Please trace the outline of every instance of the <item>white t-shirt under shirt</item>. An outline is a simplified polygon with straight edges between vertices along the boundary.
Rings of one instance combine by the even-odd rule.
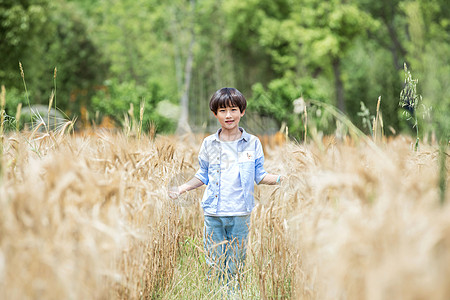
[[[238,140],[234,141],[220,141],[222,150],[221,157],[220,195],[220,199],[218,203],[218,209],[215,216],[234,216],[247,215],[244,198],[244,192],[241,184],[238,160]]]

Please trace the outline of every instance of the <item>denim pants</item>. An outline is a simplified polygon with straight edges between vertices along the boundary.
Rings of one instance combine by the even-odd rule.
[[[250,215],[240,216],[226,216],[222,217],[205,215],[204,240],[204,245],[206,252],[206,261],[213,271],[218,272],[219,278],[227,278],[227,281],[243,269],[246,253],[250,221]]]

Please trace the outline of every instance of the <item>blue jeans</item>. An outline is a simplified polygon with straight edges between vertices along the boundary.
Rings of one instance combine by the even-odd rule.
[[[240,216],[229,216],[221,217],[205,215],[204,240],[204,245],[206,252],[206,263],[222,278],[226,277],[227,281],[243,269],[246,253],[250,221],[250,215]]]

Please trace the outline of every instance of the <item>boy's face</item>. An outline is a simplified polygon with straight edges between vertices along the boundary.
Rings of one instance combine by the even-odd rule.
[[[229,130],[233,130],[233,129],[238,127],[239,125],[240,118],[245,115],[245,110],[242,112],[240,112],[239,107],[235,106],[234,107],[218,108],[217,113],[214,114],[216,118],[217,118],[223,129]]]

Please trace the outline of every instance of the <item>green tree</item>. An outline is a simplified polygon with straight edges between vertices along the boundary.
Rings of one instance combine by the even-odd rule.
[[[0,82],[6,86],[8,90],[23,90],[22,80],[17,62],[21,61],[25,72],[25,78],[31,97],[32,104],[47,102],[54,87],[54,68],[58,70],[56,79],[57,85],[56,98],[58,107],[69,113],[78,114],[80,106],[88,106],[92,92],[96,86],[101,84],[106,73],[107,65],[99,49],[92,41],[85,16],[75,5],[63,1],[29,0],[17,1],[2,1],[0,7],[0,38],[6,42],[0,44],[0,52],[4,58],[0,62]]]
[[[394,1],[386,0],[375,1],[367,0],[358,0],[361,8],[367,12],[382,25],[378,27],[376,31],[372,32],[371,38],[372,37],[383,47],[390,50],[394,66],[399,70],[403,70],[403,65],[407,51],[404,45],[405,33],[403,29],[406,25],[404,15],[401,9],[401,4],[402,0],[392,0]]]
[[[162,2],[158,1],[130,0],[123,0],[111,2],[97,2],[90,4],[86,1],[75,0],[83,5],[96,25],[95,34],[97,38],[97,44],[103,46],[105,54],[111,61],[109,72],[109,78],[119,84],[133,83],[136,87],[151,90],[151,83],[157,82],[167,100],[179,104],[181,97],[189,103],[189,91],[194,52],[193,36],[195,32],[194,13],[195,9],[190,2],[176,0]],[[186,112],[182,115],[186,118]]]
[[[89,29],[85,15],[74,5],[70,3],[61,2],[57,9],[58,13],[53,14],[50,21],[56,25],[52,37],[47,46],[47,53],[44,57],[44,60],[47,65],[57,67],[57,100],[62,108],[66,109],[71,114],[79,114],[81,106],[90,110],[91,98],[97,89],[101,88],[107,75],[109,63],[103,55],[102,51],[98,45],[93,41],[93,37],[89,33]],[[53,82],[49,81],[43,86],[47,87],[47,93],[52,87]]]
[[[280,1],[275,4],[270,1],[253,1],[238,3],[238,1],[230,1],[230,13],[234,16],[240,16],[232,23],[231,32],[231,41],[241,35],[246,42],[237,46],[244,51],[257,51],[252,49],[256,46],[261,47],[266,55],[270,57],[271,67],[275,74],[282,77],[291,74],[297,76],[307,70],[313,76],[318,73],[325,73],[334,80],[336,104],[340,110],[345,111],[344,83],[342,77],[342,60],[357,38],[364,35],[371,24],[371,18],[355,5],[346,1],[318,1],[307,0],[294,2],[286,1]]]
[[[106,89],[98,92],[92,99],[92,107],[98,116],[97,122],[100,122],[102,117],[107,116],[113,119],[117,126],[125,125],[125,120],[139,120],[140,116],[140,106],[142,101],[144,104],[144,112],[142,126],[143,131],[148,131],[151,126],[156,126],[157,131],[162,132],[170,132],[174,130],[175,126],[174,120],[162,116],[158,111],[158,104],[162,101],[167,99],[167,95],[165,95],[163,89],[157,81],[149,81],[145,86],[136,84],[134,81],[120,82],[116,79],[105,81]],[[130,124],[136,130],[137,124]]]
[[[294,18],[298,22],[301,27],[301,38],[303,57],[311,67],[326,70],[331,68],[336,102],[336,105],[341,111],[346,112],[346,104],[344,90],[344,85],[342,67],[342,61],[348,53],[358,38],[365,37],[365,35],[372,25],[372,20],[369,16],[359,9],[357,5],[351,2],[345,1],[316,1],[306,0],[296,2],[297,9]]]
[[[33,88],[31,90],[39,97],[41,91],[36,89],[39,85],[40,79],[45,72],[51,70],[51,66],[47,67],[43,66],[42,56],[45,52],[45,45],[54,29],[54,25],[49,21],[51,17],[51,12],[55,7],[50,1],[44,0],[25,0],[20,2],[12,0],[2,0],[0,3],[0,53],[2,57],[0,61],[0,82],[5,85],[8,89],[15,88],[21,88],[22,82],[18,64],[20,60],[26,68],[26,74],[31,76],[27,77],[28,84]],[[52,70],[48,74],[50,83]]]

